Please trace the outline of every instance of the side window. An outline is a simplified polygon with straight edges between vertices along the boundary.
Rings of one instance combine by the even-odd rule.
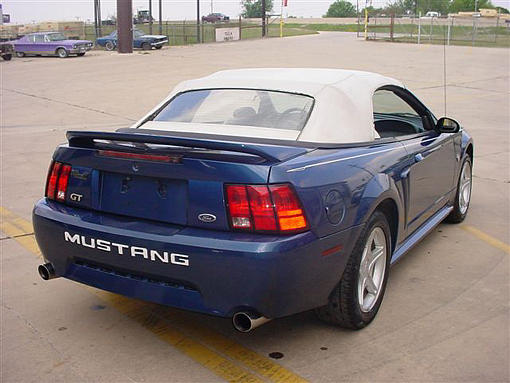
[[[43,35],[34,35],[34,42],[37,43],[44,43],[45,39],[44,40],[45,36]]]
[[[373,98],[373,106],[375,129],[381,138],[394,137],[402,136],[420,133],[425,131],[424,122],[425,117],[420,115],[416,110],[397,94],[390,90],[384,89],[380,89],[375,92]]]

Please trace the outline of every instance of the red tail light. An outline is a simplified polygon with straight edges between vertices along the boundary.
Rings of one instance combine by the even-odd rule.
[[[72,167],[69,165],[58,162],[53,162],[50,167],[47,181],[46,190],[46,197],[50,199],[55,199],[59,201],[64,202],[66,197],[67,187],[69,177]]]
[[[228,211],[232,228],[242,230],[256,232],[269,232],[292,233],[305,231],[308,227],[305,215],[298,198],[292,187],[286,183],[279,185],[227,185],[226,188]]]

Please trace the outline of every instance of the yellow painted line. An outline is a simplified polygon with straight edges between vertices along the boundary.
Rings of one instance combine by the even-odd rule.
[[[282,383],[302,383],[307,381],[280,365],[233,341],[206,327],[196,325],[180,312],[170,307],[145,304],[145,310],[151,310],[151,306],[156,308],[153,314],[165,319],[178,327],[189,335],[214,348],[223,354],[241,363],[257,373],[273,382]],[[124,297],[109,294],[101,298],[107,302],[114,300],[113,305],[118,298],[128,299]],[[164,311],[157,314],[158,309]]]
[[[307,382],[302,378],[282,366],[231,340],[226,338],[210,329],[195,325],[176,310],[164,307],[172,313],[171,317],[166,320],[161,316],[155,313],[150,309],[159,306],[139,301],[93,288],[89,288],[91,292],[126,316],[138,323],[162,340],[174,347],[227,381],[234,382],[261,382],[257,374],[275,383],[296,383]],[[14,239],[29,251],[40,256],[41,254],[33,235],[25,235],[34,232],[31,223],[17,216],[5,208],[0,207],[0,230]],[[173,322],[182,330],[191,336],[187,336],[170,326]],[[234,362],[229,359],[239,362],[242,367],[237,366]],[[255,374],[250,373],[245,368],[251,369]],[[215,348],[219,353],[210,349]]]
[[[19,235],[23,234],[32,233],[33,229],[32,223],[18,216],[5,208],[0,206],[0,221],[1,223],[5,222],[9,222],[16,226],[18,230],[15,235]],[[5,233],[9,235],[9,233]],[[0,228],[1,230],[1,225]]]
[[[507,244],[501,241],[470,225],[462,225],[461,228],[466,231],[472,234],[479,239],[487,243],[492,246],[501,250],[509,254],[510,254],[510,245]]]
[[[123,314],[154,334],[160,339],[173,346],[186,355],[210,370],[219,376],[230,382],[263,382],[263,381],[243,368],[236,365],[224,357],[198,342],[176,330],[160,317],[147,310],[147,303],[106,292],[101,290],[93,289],[93,293]]]
[[[207,344],[233,359],[242,363],[254,371],[274,382],[283,383],[306,382],[306,380],[297,375],[278,364],[252,351],[206,327],[190,325],[188,319],[176,310],[169,309],[171,316],[171,320],[176,323],[179,327],[184,328],[194,336],[202,340]]]
[[[33,233],[33,228],[30,222],[16,216],[5,208],[0,207],[0,230],[9,237],[13,238],[25,248],[40,257],[41,253],[34,236],[29,234]]]

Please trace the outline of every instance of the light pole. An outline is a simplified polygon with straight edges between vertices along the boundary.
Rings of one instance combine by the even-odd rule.
[[[265,37],[266,33],[266,2],[265,0],[261,0],[261,4],[262,8],[261,13],[262,11],[262,37]]]
[[[149,0],[149,34],[151,34],[152,36],[153,30],[152,13],[152,0]]]
[[[197,0],[197,4],[196,8],[197,12],[197,18],[196,23],[197,23],[196,27],[197,31],[196,30],[197,36],[197,43],[200,43],[200,0]]]
[[[162,35],[162,0],[159,0],[159,34]]]

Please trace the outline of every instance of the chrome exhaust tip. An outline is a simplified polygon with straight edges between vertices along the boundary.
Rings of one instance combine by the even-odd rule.
[[[232,319],[233,325],[236,330],[245,333],[249,332],[254,329],[271,320],[271,319],[264,317],[254,313],[246,312],[238,312],[234,314]]]
[[[38,266],[38,272],[42,279],[44,280],[48,280],[53,279],[57,277],[55,273],[55,271],[51,263],[47,263]]]

